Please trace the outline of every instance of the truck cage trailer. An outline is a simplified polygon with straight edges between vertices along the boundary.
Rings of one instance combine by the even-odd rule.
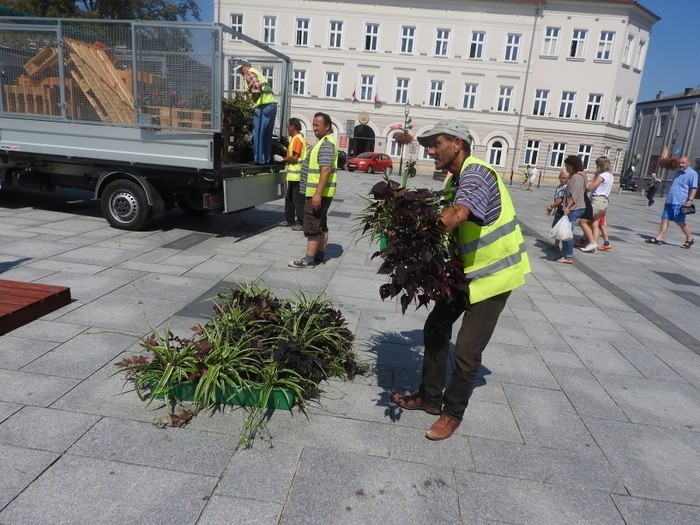
[[[279,101],[275,127],[278,137],[285,135],[290,103],[291,62],[290,58],[222,24],[0,17],[0,185],[35,191],[51,191],[58,186],[85,189],[101,200],[103,215],[113,227],[130,230],[141,229],[176,204],[188,213],[201,214],[215,209],[230,213],[281,198],[286,190],[282,164],[256,165],[245,155],[250,149],[250,121],[235,112],[235,108],[246,104],[241,79],[234,71],[243,56],[267,76]],[[237,39],[237,57],[224,54],[224,38]],[[222,104],[225,97],[234,103]]]

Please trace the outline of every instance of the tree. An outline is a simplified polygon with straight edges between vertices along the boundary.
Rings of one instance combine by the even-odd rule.
[[[6,6],[41,17],[61,17],[130,20],[161,20],[165,21],[192,20],[200,20],[200,10],[196,0],[3,0]]]
[[[87,17],[93,18],[126,20],[130,19],[141,20],[160,20],[167,21],[190,20],[200,20],[200,10],[196,0],[77,0],[75,2]],[[37,1],[51,1],[49,0],[33,0]]]
[[[74,0],[4,0],[7,6],[20,11],[39,17],[73,17],[80,16]]]

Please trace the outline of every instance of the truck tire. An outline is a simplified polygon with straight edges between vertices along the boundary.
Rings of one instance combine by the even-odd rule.
[[[144,190],[140,185],[130,180],[121,179],[112,182],[107,185],[101,197],[101,205],[102,213],[112,227],[133,231],[141,229],[151,221],[152,210]]]

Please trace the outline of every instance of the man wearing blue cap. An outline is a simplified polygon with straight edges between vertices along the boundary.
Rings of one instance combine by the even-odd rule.
[[[530,267],[522,236],[513,205],[504,183],[492,166],[471,155],[471,136],[468,127],[458,120],[446,119],[438,122],[433,128],[418,136],[418,140],[434,160],[436,170],[447,170],[449,174],[445,189],[449,202],[440,216],[441,223],[450,236],[451,249],[462,262],[468,283],[467,288],[456,293],[450,298],[437,301],[424,326],[424,351],[421,385],[413,394],[392,393],[392,402],[407,410],[420,410],[440,417],[426,432],[427,439],[438,440],[449,438],[459,426],[468,403],[484,350],[493,332],[511,291],[523,284]],[[448,353],[453,324],[464,315],[455,346],[454,371],[450,383],[446,385]]]

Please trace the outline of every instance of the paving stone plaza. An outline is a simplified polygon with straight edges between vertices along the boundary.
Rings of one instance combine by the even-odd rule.
[[[673,224],[661,247],[642,242],[656,233],[663,199],[650,209],[639,192],[614,193],[608,214],[613,250],[591,254],[577,251],[574,265],[555,264],[547,235],[551,221],[544,210],[553,193],[552,184],[524,192],[516,179],[510,188],[524,232],[533,270],[525,285],[513,293],[484,356],[479,382],[459,430],[445,442],[430,442],[423,435],[436,416],[399,410],[389,404],[391,390],[415,388],[419,382],[425,309],[402,312],[396,303],[379,299],[378,287],[387,281],[370,255],[378,248],[359,236],[356,218],[377,175],[339,172],[338,196],[331,207],[329,261],[313,269],[289,269],[287,262],[304,254],[303,234],[275,226],[284,217],[282,200],[235,215],[191,218],[174,209],[144,233],[113,230],[100,215],[99,203],[76,191],[41,196],[13,193],[0,194],[0,278],[71,287],[73,303],[0,337],[0,525],[68,524],[421,525],[432,524],[700,524],[700,245],[684,251],[681,231]],[[153,423],[166,409],[142,402],[115,373],[115,363],[140,350],[139,339],[156,327],[186,335],[212,311],[207,299],[234,283],[259,279],[281,297],[296,293],[323,294],[342,310],[355,334],[357,354],[374,366],[370,376],[324,384],[322,397],[302,411],[275,411],[268,423],[273,446],[261,440],[235,453],[244,412],[242,408],[198,416],[184,428],[157,428]],[[410,182],[415,187],[440,187],[429,174],[420,174]],[[700,237],[700,219],[692,215],[688,223]]]

